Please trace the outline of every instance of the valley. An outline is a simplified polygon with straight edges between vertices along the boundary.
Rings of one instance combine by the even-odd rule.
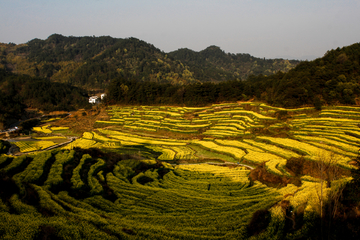
[[[215,45],[198,52],[183,48],[166,54],[152,45],[136,38],[118,39],[107,37],[65,37],[54,33],[47,40],[34,39],[25,44],[0,44],[0,138],[0,239],[327,239],[358,238],[360,219],[359,125],[360,113],[359,43],[327,51],[323,57],[310,62],[279,59],[260,59],[247,54],[227,54]],[[89,104],[89,97],[101,93],[106,93],[100,103]]]

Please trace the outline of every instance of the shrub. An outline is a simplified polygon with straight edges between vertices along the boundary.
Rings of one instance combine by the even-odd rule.
[[[6,141],[0,140],[0,154],[4,153],[6,154],[10,148],[11,147],[10,143]]]
[[[250,236],[259,234],[261,232],[265,230],[268,226],[270,222],[271,217],[270,212],[266,209],[260,209],[253,213],[252,217],[248,226],[247,227],[248,233]]]

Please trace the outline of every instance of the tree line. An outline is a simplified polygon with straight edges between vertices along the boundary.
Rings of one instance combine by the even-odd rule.
[[[108,93],[107,98],[107,104],[126,104],[137,105],[141,104],[154,105],[168,104],[175,105],[198,106],[203,106],[212,103],[216,103],[224,101],[234,101],[241,100],[245,98],[248,99],[244,92],[244,82],[235,80],[223,82],[218,84],[210,83],[198,83],[179,86],[180,85],[165,84],[161,84],[153,82],[141,82],[134,80],[128,80],[120,78],[112,80],[107,90]]]
[[[88,101],[87,93],[82,89],[67,84],[52,82],[46,79],[40,78],[34,78],[27,75],[19,75],[11,73],[3,69],[0,69],[0,120],[1,128],[4,128],[8,120],[13,119],[17,120],[22,118],[24,114],[25,108],[30,107],[45,111],[59,111],[57,110],[69,111],[81,108],[91,107]]]

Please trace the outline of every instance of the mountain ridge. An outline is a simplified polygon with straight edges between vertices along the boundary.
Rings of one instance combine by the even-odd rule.
[[[24,44],[0,44],[0,67],[16,73],[26,74],[37,77],[44,77],[54,81],[67,83],[88,88],[106,88],[112,79],[119,77],[141,81],[148,81],[160,83],[168,83],[180,85],[198,82],[220,82],[228,80],[243,80],[252,75],[262,74],[267,75],[280,71],[286,72],[296,66],[301,61],[280,59],[268,60],[254,57],[248,54],[227,54],[218,47],[213,45],[199,52],[192,51],[191,59],[182,56],[182,48],[167,54],[151,44],[136,38],[113,38],[109,36],[95,37],[75,37],[71,36],[67,37],[59,34],[54,34],[43,40],[35,38]]]

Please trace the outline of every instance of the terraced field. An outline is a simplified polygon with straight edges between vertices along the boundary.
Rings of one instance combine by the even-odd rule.
[[[37,132],[41,132],[46,134],[50,134],[57,131],[66,130],[70,128],[66,127],[51,127],[51,125],[43,125],[45,126],[38,127],[34,127],[33,130]]]
[[[310,219],[314,212],[320,211],[317,197],[320,191],[326,195],[350,179],[346,174],[333,181],[329,187],[314,175],[297,175],[287,166],[288,162],[298,159],[314,163],[329,155],[337,160],[332,164],[345,171],[352,168],[351,160],[356,157],[360,139],[360,130],[357,120],[360,108],[328,107],[319,112],[311,108],[293,109],[282,109],[256,103],[231,103],[201,108],[140,106],[136,107],[125,107],[113,106],[108,109],[110,120],[96,122],[95,129],[83,133],[82,137],[59,149],[18,156],[1,155],[0,160],[0,184],[5,187],[0,190],[0,239],[38,239],[42,238],[79,239],[85,238],[94,239],[246,239],[250,237],[247,227],[254,212],[260,209],[270,209],[271,217],[269,224],[260,235],[252,236],[254,240],[280,237],[285,220],[285,211],[278,203],[287,199],[293,209],[301,208],[304,212],[304,219]],[[280,188],[274,188],[250,179],[251,170],[239,164],[256,168],[262,166],[272,176],[289,179],[289,183]],[[47,125],[33,129],[42,133],[41,142],[50,140],[56,128]],[[306,228],[293,232],[291,236],[306,236]],[[35,146],[30,145],[19,149],[24,152]],[[220,162],[232,162],[227,166],[214,165]],[[297,186],[290,183],[293,178],[298,178]]]
[[[85,238],[98,239],[164,239],[164,235],[171,239],[196,238],[218,239],[241,238],[247,235],[245,229],[252,212],[260,208],[267,208],[280,199],[281,194],[258,182],[251,184],[248,178],[249,171],[241,167],[230,169],[225,167],[206,165],[186,165],[173,167],[169,164],[146,160],[128,160],[105,162],[101,157],[109,160],[109,156],[94,157],[89,153],[64,150],[55,150],[34,155],[1,158],[1,174],[10,177],[13,181],[1,179],[5,185],[1,195],[0,210],[0,233],[2,238],[33,239],[51,232],[52,237],[79,239]]]
[[[351,158],[356,157],[360,140],[360,129],[357,124],[357,117],[360,113],[360,108],[348,107],[329,107],[318,113],[313,108],[289,109],[275,108],[263,104],[245,103],[238,104],[220,104],[205,108],[161,107],[151,107],[147,106],[137,107],[112,107],[107,111],[111,117],[109,121],[97,123],[103,128],[98,128],[96,132],[108,140],[98,142],[114,141],[118,140],[119,146],[123,145],[140,144],[146,146],[151,146],[152,150],[162,153],[160,158],[170,160],[186,156],[190,159],[196,159],[197,151],[174,149],[170,145],[187,145],[189,149],[195,146],[214,153],[229,156],[233,162],[241,162],[245,161],[250,164],[258,164],[265,162],[270,171],[279,175],[290,175],[284,169],[287,159],[303,157],[310,160],[315,160],[317,156],[324,153],[335,152],[339,158],[338,165],[350,169]],[[286,111],[287,121],[279,120],[278,113]],[[157,116],[158,120],[147,120],[149,116]]]

